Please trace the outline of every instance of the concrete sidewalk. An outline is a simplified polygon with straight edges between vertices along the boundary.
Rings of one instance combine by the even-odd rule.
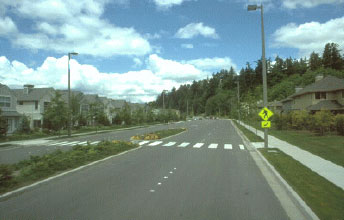
[[[269,135],[269,148],[277,148],[301,163],[312,170],[344,190],[344,167],[335,164],[330,161],[326,160],[307,151],[303,150],[296,146],[292,145],[273,136]],[[241,121],[241,125],[242,125],[251,131],[259,136],[264,139],[264,132],[256,129],[242,122]]]

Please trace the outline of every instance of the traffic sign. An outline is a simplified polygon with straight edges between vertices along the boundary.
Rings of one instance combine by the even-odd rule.
[[[267,121],[273,114],[274,113],[267,108],[265,107],[260,111],[259,116],[265,121]]]
[[[271,126],[271,121],[262,121],[261,123],[261,127],[264,128],[270,128]]]

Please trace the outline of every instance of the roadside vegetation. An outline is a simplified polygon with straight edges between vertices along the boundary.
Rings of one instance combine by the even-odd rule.
[[[344,204],[344,192],[343,190],[303,165],[289,156],[277,149],[272,149],[278,153],[267,152],[271,149],[260,149],[260,151],[264,156],[268,160],[295,191],[306,203],[320,219],[344,219],[344,214],[343,210]]]
[[[138,147],[139,146],[130,142],[114,141],[109,141],[105,142],[102,142],[97,145],[78,146],[74,146],[72,150],[64,152],[65,151],[58,150],[52,153],[41,156],[33,156],[28,160],[24,160],[12,165],[0,165],[0,193],[7,192],[23,186],[28,185],[37,181],[48,177],[89,163],[113,155],[115,155],[121,152]]]
[[[186,128],[175,128],[177,129],[172,129],[162,130],[146,134],[134,136],[131,138],[134,140],[155,140],[164,138],[181,133],[182,132],[186,131]]]
[[[233,121],[235,124],[243,133],[249,140],[251,142],[263,142],[264,140],[260,137],[255,134],[251,131],[247,129],[246,128],[235,121]]]

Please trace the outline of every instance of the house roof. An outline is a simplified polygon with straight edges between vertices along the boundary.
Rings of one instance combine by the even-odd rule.
[[[20,117],[23,116],[16,111],[2,111],[1,116],[8,117]]]
[[[84,94],[83,98],[81,102],[84,103],[89,103],[87,104],[95,103],[97,101],[98,97],[98,95],[94,94]]]
[[[302,95],[307,93],[320,92],[326,92],[340,90],[344,90],[344,79],[340,79],[334,76],[328,76],[314,83],[307,86],[303,89],[298,92],[297,92],[290,96],[290,98],[291,98]]]
[[[17,101],[39,101],[42,97],[48,93],[52,92],[55,90],[52,88],[34,88],[30,89],[30,90],[28,94],[26,94],[24,93],[24,89],[14,89],[12,90],[17,98]]]
[[[68,90],[55,90],[58,91],[61,95],[61,97],[63,101],[67,103],[68,101]],[[76,95],[74,96],[79,95],[83,95],[83,93],[79,91],[71,91],[71,95]]]
[[[336,101],[334,100],[323,100],[316,104],[311,106],[307,107],[307,110],[315,110],[313,111],[322,110],[344,110],[344,106],[343,106]]]

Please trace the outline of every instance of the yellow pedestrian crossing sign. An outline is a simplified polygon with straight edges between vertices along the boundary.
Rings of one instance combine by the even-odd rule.
[[[261,123],[261,127],[264,128],[270,128],[271,126],[271,121],[262,121]]]
[[[265,121],[267,121],[273,114],[274,113],[267,108],[265,107],[260,111],[259,116]]]

